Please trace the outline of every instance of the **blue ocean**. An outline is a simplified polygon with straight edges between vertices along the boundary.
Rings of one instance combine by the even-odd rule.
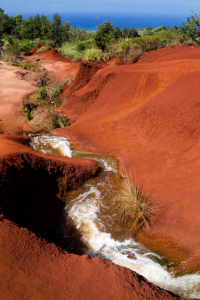
[[[167,26],[171,27],[175,25],[179,26],[183,24],[187,19],[190,13],[189,11],[187,15],[157,15],[121,14],[113,14],[109,13],[99,14],[94,13],[84,14],[60,13],[58,12],[61,17],[62,22],[70,21],[70,25],[76,27],[84,29],[88,31],[92,30],[96,30],[97,26],[105,21],[110,21],[115,22],[112,24],[118,26],[122,29],[125,26],[129,27],[132,26],[139,29],[141,27],[145,28],[149,26],[153,28],[160,26]],[[26,13],[22,15],[24,19],[29,18],[31,14],[34,17],[37,13]],[[52,21],[53,14],[47,14],[44,12],[38,14],[45,15]]]

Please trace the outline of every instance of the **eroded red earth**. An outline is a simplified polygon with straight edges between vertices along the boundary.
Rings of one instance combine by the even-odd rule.
[[[65,135],[74,139],[80,143],[81,147],[95,151],[105,151],[113,153],[119,158],[122,170],[131,170],[132,174],[136,179],[139,186],[143,185],[144,190],[151,194],[155,200],[155,209],[157,216],[154,221],[151,230],[145,232],[140,235],[139,240],[148,245],[160,254],[166,255],[171,259],[179,262],[184,261],[190,270],[197,270],[200,253],[200,241],[198,237],[198,229],[200,225],[199,211],[200,207],[199,201],[200,193],[199,183],[200,173],[199,165],[200,161],[199,153],[200,149],[199,139],[200,127],[200,97],[199,90],[200,68],[200,48],[193,46],[178,46],[174,48],[166,48],[148,53],[137,63],[132,65],[113,66],[104,68],[96,73],[85,87],[74,92],[62,107],[67,110],[69,116],[77,116],[76,122],[70,127],[53,131],[60,135]]]
[[[78,65],[61,56],[53,49],[26,58],[31,59],[35,56],[42,58],[40,62],[46,69],[53,70],[60,79],[70,74],[77,74],[75,81],[65,90],[62,97],[69,97],[61,108],[75,121],[72,126],[55,130],[54,134],[70,137],[78,142],[80,147],[94,151],[111,152],[119,158],[121,170],[130,169],[132,174],[136,174],[137,184],[142,185],[155,199],[154,208],[157,214],[150,230],[142,233],[138,239],[155,251],[168,256],[168,258],[178,262],[186,261],[187,268],[194,271],[197,266],[200,248],[198,236],[200,206],[199,201],[200,192],[198,183],[200,178],[199,164],[200,100],[199,92],[200,62],[200,48],[192,46],[179,46],[162,49],[148,53],[136,64],[116,66],[115,62],[107,63],[83,64]],[[93,162],[85,160],[78,160],[41,154],[27,147],[27,137],[12,135],[25,132],[27,126],[20,111],[20,102],[23,96],[35,90],[32,79],[21,80],[21,76],[16,73],[17,67],[9,67],[2,63],[1,68],[0,128],[4,134],[0,134],[0,166],[1,218],[0,223],[1,237],[0,256],[1,264],[0,299],[156,299],[178,299],[182,298],[157,287],[127,268],[120,267],[102,259],[70,254],[42,238],[51,226],[56,215],[64,206],[57,182],[61,188],[66,177],[70,179],[70,189],[80,185],[97,171],[97,165]]]

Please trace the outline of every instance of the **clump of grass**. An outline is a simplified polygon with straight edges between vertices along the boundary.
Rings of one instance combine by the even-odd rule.
[[[113,204],[114,211],[119,219],[119,221],[122,225],[127,227],[129,232],[134,235],[140,230],[146,227],[149,227],[154,214],[153,210],[151,208],[152,202],[149,195],[143,193],[141,188],[139,188],[133,184],[132,176],[130,171],[130,175],[126,172],[123,178],[123,182],[121,186],[117,188],[117,190]]]
[[[103,51],[101,49],[95,48],[90,48],[92,49],[87,49],[83,55],[83,59],[87,61],[94,61],[103,59],[104,55]]]
[[[52,49],[51,48],[50,46],[43,46],[39,49],[38,49],[36,53],[38,53],[48,50]]]
[[[79,61],[80,60],[82,56],[82,52],[78,49],[77,50],[77,45],[74,45],[68,42],[64,42],[66,43],[63,43],[61,48],[58,49],[58,52],[63,55],[69,58],[69,59],[73,59],[77,61]]]
[[[12,65],[14,65],[19,62],[20,58],[19,59],[20,52],[16,50],[13,50],[9,48],[6,49],[6,50],[2,52],[1,57],[2,60],[11,64]]]
[[[38,66],[38,62],[36,61],[32,63],[30,63],[22,62],[18,63],[18,66],[23,69],[28,70],[30,70],[36,72],[41,72],[41,68]]]

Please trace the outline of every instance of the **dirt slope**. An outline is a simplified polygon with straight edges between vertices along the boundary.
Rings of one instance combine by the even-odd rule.
[[[133,65],[128,65],[107,67],[97,72],[86,86],[72,94],[64,106],[70,116],[76,116],[76,122],[70,127],[53,131],[59,135],[65,135],[78,141],[83,148],[99,151],[107,151],[115,154],[119,157],[122,169],[131,170],[136,176],[138,185],[143,185],[144,189],[155,198],[155,209],[158,216],[152,225],[152,229],[141,234],[139,240],[146,244],[159,253],[181,264],[184,260],[184,266],[189,270],[195,271],[199,270],[200,243],[198,232],[200,225],[200,220],[199,216],[200,208],[199,200],[200,194],[199,182],[200,178],[200,160],[199,156],[200,146],[199,139],[200,121],[200,95],[199,90],[200,68],[200,48],[195,46],[179,46],[172,48],[162,49],[145,54],[141,61]]]
[[[68,76],[74,77],[76,74],[79,68],[79,63],[76,63],[72,60],[65,57],[60,54],[59,54],[57,50],[51,47],[51,49],[50,50],[46,50],[39,53],[35,53],[31,56],[27,57],[26,60],[36,60],[40,59],[39,64],[43,67],[49,71],[53,72],[56,71],[56,76],[60,79],[68,78]]]
[[[104,299],[109,300],[114,299],[121,300],[138,299],[136,300],[173,299],[183,299],[157,287],[150,283],[142,277],[128,269],[120,267],[102,259],[98,258],[91,259],[89,256],[83,256],[71,255],[61,251],[53,244],[45,242],[24,228],[20,228],[16,225],[7,220],[2,220],[0,228],[1,235],[0,248],[0,275],[1,279],[0,288],[0,299],[16,299],[25,300],[29,299],[52,300],[58,299],[75,300],[95,299],[100,300]]]
[[[3,62],[0,62],[0,133],[10,134],[19,133],[23,133],[28,127],[22,114],[20,106],[22,99],[25,95],[33,93],[37,88],[35,85],[35,80],[38,74],[30,71],[22,70],[16,67],[10,66]]]

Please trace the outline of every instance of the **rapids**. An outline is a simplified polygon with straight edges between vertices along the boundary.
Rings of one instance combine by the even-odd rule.
[[[162,258],[152,252],[141,244],[133,240],[133,238],[127,237],[125,229],[120,227],[116,221],[115,216],[110,205],[113,194],[114,184],[117,178],[118,164],[117,160],[111,155],[98,154],[76,151],[66,138],[54,136],[39,136],[31,138],[30,145],[33,149],[49,154],[66,156],[71,157],[92,159],[98,162],[103,171],[96,177],[89,180],[81,187],[74,191],[68,192],[66,199],[66,205],[65,210],[67,227],[75,226],[82,244],[84,245],[81,250],[81,254],[87,254],[93,257],[100,257],[114,263],[128,268],[143,276],[153,283],[180,296],[200,299],[200,274],[196,273],[175,278],[168,272],[166,267],[159,264],[158,260]],[[66,240],[69,233],[70,232],[66,232]]]

